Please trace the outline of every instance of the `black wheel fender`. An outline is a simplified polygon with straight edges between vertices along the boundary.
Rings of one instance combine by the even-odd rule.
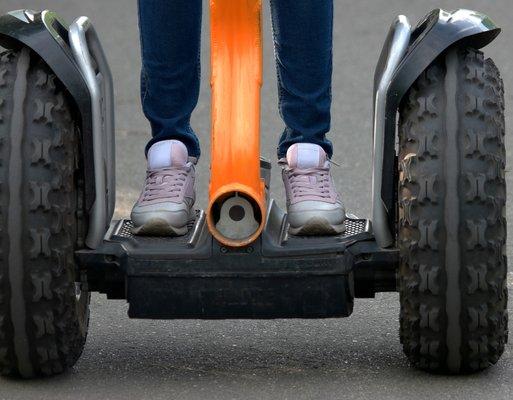
[[[405,55],[394,73],[386,94],[386,115],[383,150],[381,198],[388,214],[388,225],[395,238],[396,166],[395,148],[397,120],[397,111],[403,97],[414,82],[430,64],[445,51],[454,46],[464,46],[479,49],[491,43],[500,33],[501,29],[486,15],[478,12],[462,9],[450,12],[439,9],[435,9],[419,22],[416,28],[412,31],[409,45]],[[378,87],[386,67],[385,62],[388,58],[391,36],[388,37],[376,69],[374,94],[377,94]]]
[[[95,199],[93,150],[92,139],[92,110],[90,94],[85,81],[75,61],[68,42],[68,25],[56,14],[50,11],[37,12],[29,10],[17,10],[4,15],[0,16],[0,46],[9,49],[15,49],[24,46],[29,48],[40,56],[66,88],[75,103],[82,135],[82,153],[86,186],[85,191],[85,209],[90,211]]]

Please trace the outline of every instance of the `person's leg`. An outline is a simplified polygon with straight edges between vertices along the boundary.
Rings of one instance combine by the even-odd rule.
[[[143,110],[151,125],[153,137],[146,147],[146,151],[155,143],[162,140],[173,139],[183,142],[187,147],[189,156],[199,157],[200,153],[199,142],[190,125],[190,117],[198,101],[200,78],[200,49],[202,0],[139,0],[139,22],[142,54],[141,95]]]
[[[334,234],[344,231],[345,212],[340,196],[336,190],[331,176],[329,158],[332,154],[332,144],[325,137],[330,128],[332,58],[333,0],[271,0],[272,17],[278,79],[280,113],[286,126],[280,140],[278,151],[287,198],[287,211],[291,234],[311,235]]]
[[[278,158],[284,157],[289,146],[295,143],[313,143],[321,146],[330,158],[332,154],[332,143],[324,137],[330,128],[332,61],[333,0],[270,0],[278,79],[279,101],[280,114],[286,126],[280,140],[278,151]]]
[[[142,53],[141,96],[144,113],[150,122],[153,137],[146,147],[147,157],[147,177],[139,199],[132,209],[131,218],[134,224],[133,232],[137,234],[156,235],[183,235],[188,231],[187,224],[193,214],[193,206],[195,199],[194,181],[195,177],[194,164],[200,154],[199,142],[190,125],[190,117],[198,101],[200,77],[200,41],[202,4],[201,0],[139,0],[139,19]]]

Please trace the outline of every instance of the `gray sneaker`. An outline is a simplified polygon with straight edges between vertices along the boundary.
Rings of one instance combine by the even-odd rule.
[[[148,153],[148,167],[146,181],[140,197],[132,209],[131,218],[134,224],[133,233],[140,235],[163,236],[174,236],[185,235],[188,230],[187,224],[193,215],[193,207],[195,199],[194,183],[195,179],[195,159],[189,158],[186,147],[182,142],[175,140],[168,140],[153,144]]]
[[[342,233],[345,229],[345,210],[340,197],[335,188],[330,171],[330,162],[327,158],[325,151],[318,145],[307,143],[298,143],[289,147],[286,158],[282,158],[279,162],[282,167],[282,175],[286,192],[288,220],[290,225],[289,232],[294,235],[328,235]]]

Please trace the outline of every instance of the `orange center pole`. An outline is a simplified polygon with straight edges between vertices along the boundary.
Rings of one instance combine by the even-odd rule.
[[[263,228],[266,208],[264,183],[260,175],[260,92],[262,81],[262,44],[261,21],[261,0],[210,0],[211,18],[211,71],[212,107],[211,174],[207,220],[209,229],[215,238],[224,245],[236,247],[247,245],[259,236]],[[225,200],[234,196],[242,196],[252,205],[258,227],[253,233],[246,237],[229,238],[215,227],[219,218],[219,210]]]

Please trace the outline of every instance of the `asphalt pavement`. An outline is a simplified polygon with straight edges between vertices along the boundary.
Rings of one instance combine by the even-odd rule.
[[[398,295],[386,293],[371,300],[357,300],[353,316],[347,319],[252,321],[152,321],[130,320],[126,317],[127,305],[122,301],[108,301],[101,295],[93,295],[89,337],[83,356],[72,371],[52,379],[29,381],[0,379],[0,399],[76,399],[292,399],[513,399],[513,349],[511,343],[498,365],[482,373],[460,377],[434,376],[412,369],[403,355],[398,338]],[[348,211],[366,217],[370,212],[372,80],[374,67],[389,26],[397,14],[405,14],[414,22],[433,8],[471,8],[487,13],[504,29],[502,35],[485,50],[499,65],[505,81],[508,136],[507,145],[511,150],[509,128],[513,122],[513,56],[511,51],[513,11],[512,0],[385,0],[335,1],[333,108],[331,137],[335,148],[334,160],[342,165],[334,170],[336,184],[342,192]],[[102,39],[110,61],[116,83],[117,200],[116,216],[126,216],[137,196],[145,174],[143,147],[149,136],[149,126],[141,112],[138,94],[140,63],[136,0],[0,0],[0,14],[17,8],[54,9],[70,21],[81,14],[90,16]],[[265,1],[264,81],[262,108],[262,154],[274,161],[277,138],[282,126],[277,109],[276,82],[270,31],[269,8]],[[203,153],[198,173],[199,205],[206,205],[209,164],[209,79],[208,18],[204,18],[203,67],[200,101],[193,117],[193,125],[200,137]],[[273,195],[283,204],[283,191],[276,167],[272,184]],[[512,221],[513,202],[508,205],[508,218]],[[513,260],[511,241],[508,241],[508,257]],[[510,296],[513,286],[513,276],[509,274]],[[512,176],[507,173],[509,187],[513,188]],[[513,149],[507,159],[511,166]]]

